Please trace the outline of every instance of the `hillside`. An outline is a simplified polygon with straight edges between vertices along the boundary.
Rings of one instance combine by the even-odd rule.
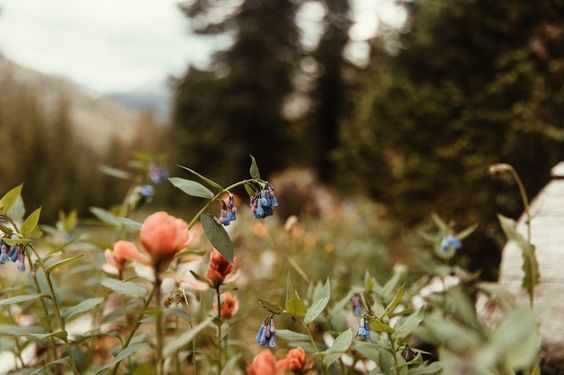
[[[75,127],[76,133],[90,144],[95,150],[103,151],[108,147],[112,139],[116,137],[126,142],[132,139],[136,132],[139,118],[139,113],[126,108],[120,104],[104,98],[98,98],[88,93],[77,85],[64,78],[45,74],[23,67],[0,55],[0,79],[3,91],[18,88],[30,88],[40,97],[41,104],[48,111],[53,111],[62,98],[69,102],[71,121]]]

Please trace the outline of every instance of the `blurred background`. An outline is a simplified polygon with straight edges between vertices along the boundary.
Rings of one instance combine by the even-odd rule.
[[[0,193],[24,181],[24,199],[30,207],[43,206],[43,221],[54,222],[59,210],[77,209],[81,216],[89,216],[88,207],[120,203],[129,185],[100,172],[99,164],[125,169],[133,152],[149,152],[164,159],[172,175],[180,175],[179,163],[225,183],[248,176],[249,154],[256,156],[263,176],[272,177],[281,199],[279,214],[283,221],[290,215],[323,223],[336,211],[353,210],[363,213],[347,234],[334,221],[316,232],[329,237],[322,251],[332,252],[338,238],[354,238],[354,227],[362,226],[364,237],[379,236],[371,245],[385,247],[391,259],[407,258],[414,231],[429,221],[432,211],[453,222],[458,230],[477,222],[480,228],[469,238],[460,260],[487,279],[495,279],[503,240],[495,218],[496,211],[515,218],[521,211],[518,193],[511,180],[493,179],[487,174],[490,163],[509,162],[519,171],[531,197],[549,180],[549,169],[564,157],[564,1],[413,0],[194,0],[183,2],[171,0],[52,0],[46,1],[0,0]],[[189,210],[191,200],[171,187],[162,186],[150,209]]]

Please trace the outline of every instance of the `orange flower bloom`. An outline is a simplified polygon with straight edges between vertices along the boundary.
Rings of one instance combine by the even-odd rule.
[[[296,347],[298,348],[291,349],[288,353],[286,357],[288,364],[288,369],[295,372],[304,370],[306,363],[307,359],[305,351],[302,347]]]
[[[255,356],[252,364],[247,367],[247,375],[280,375],[284,374],[287,370],[287,361],[283,360],[276,362],[276,361],[271,351],[266,349],[261,352]]]
[[[136,248],[134,244],[128,241],[117,241],[113,247],[113,251],[106,248],[105,255],[106,262],[103,266],[104,271],[114,274],[119,274],[128,260],[136,260],[145,263],[149,262],[147,256],[139,252]]]
[[[210,261],[207,274],[207,278],[213,283],[214,287],[217,287],[222,284],[226,277],[226,276],[230,274],[233,268],[233,263],[229,263],[225,257],[221,253],[216,250],[213,250],[210,256]]]
[[[230,318],[237,312],[239,307],[237,298],[228,292],[222,293],[223,299],[221,306],[220,317],[226,319]],[[217,311],[217,304],[214,304],[214,311],[218,312]]]
[[[155,265],[165,264],[173,258],[175,254],[187,246],[189,237],[187,224],[182,220],[170,215],[162,211],[153,214],[148,217],[143,224],[140,234],[140,240],[143,247],[151,257]]]

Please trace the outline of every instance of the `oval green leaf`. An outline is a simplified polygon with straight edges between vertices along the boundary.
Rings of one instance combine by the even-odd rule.
[[[215,220],[212,215],[208,214],[203,214],[200,218],[201,223],[205,234],[212,246],[216,249],[231,263],[233,260],[233,245],[228,235],[223,226],[218,224]]]
[[[213,199],[214,195],[210,190],[201,184],[192,180],[184,179],[176,177],[169,178],[169,180],[174,186],[181,190],[185,193],[191,196],[199,197],[209,199]]]

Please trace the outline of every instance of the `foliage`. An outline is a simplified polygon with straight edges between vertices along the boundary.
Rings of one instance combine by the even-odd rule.
[[[536,4],[527,1],[499,2],[466,0],[455,3],[431,0],[408,3],[410,20],[400,38],[401,49],[393,55],[376,46],[384,43],[377,40],[371,67],[364,76],[365,86],[358,98],[355,116],[343,126],[341,156],[346,183],[356,177],[359,185],[373,197],[388,203],[398,216],[409,224],[421,222],[433,209],[463,225],[478,220],[483,224],[478,234],[483,252],[472,258],[483,261],[490,256],[490,278],[497,259],[491,259],[496,252],[492,237],[497,221],[495,215],[498,206],[505,215],[514,216],[520,211],[516,195],[508,197],[499,193],[500,182],[492,180],[482,166],[501,161],[514,165],[521,175],[528,191],[535,193],[547,182],[550,168],[563,158],[564,142],[562,122],[563,94],[562,88],[563,36],[558,15],[564,11],[564,3],[560,1]]]
[[[375,231],[369,226],[359,231],[362,221],[348,214],[332,219],[341,232],[291,218],[283,226],[257,221],[250,225],[251,216],[259,217],[250,210],[232,208],[235,223],[221,223],[213,204],[219,204],[221,218],[228,204],[234,203],[233,190],[245,187],[251,200],[264,200],[263,205],[277,203],[271,185],[261,177],[256,159],[252,158],[249,178],[225,187],[189,168],[183,168],[197,180],[173,177],[168,180],[184,193],[205,202],[188,223],[162,212],[150,215],[142,224],[129,217],[149,200],[140,187],[166,179],[167,172],[144,155],[136,156],[138,178],[131,178],[131,172],[108,167],[104,170],[117,178],[129,178],[132,184],[122,204],[115,213],[98,207],[92,211],[108,228],[97,232],[94,227],[79,225],[76,211],[61,215],[56,227],[39,226],[40,209],[26,215],[19,186],[7,192],[0,200],[2,254],[9,252],[10,260],[4,263],[27,261],[28,272],[20,272],[17,278],[2,278],[0,308],[2,346],[14,353],[15,369],[32,372],[37,368],[46,373],[146,373],[149,362],[156,374],[208,371],[240,373],[246,367],[249,374],[302,373],[432,374],[460,372],[510,374],[517,370],[528,374],[538,370],[539,336],[536,311],[528,306],[519,306],[498,288],[481,284],[453,263],[465,240],[476,229],[476,225],[457,232],[437,215],[432,215],[438,231],[420,234],[429,244],[422,250],[426,274],[418,276],[399,264],[385,277],[384,257],[371,238]],[[493,325],[481,320],[467,291],[478,288],[496,301],[503,295],[502,318]],[[255,350],[250,344],[257,328],[256,343],[266,347],[296,348],[277,361],[271,352],[262,352],[250,363]],[[348,258],[346,253],[360,245],[360,241],[347,248],[347,233],[343,231],[344,222],[356,229],[351,236],[364,238],[370,245]],[[438,361],[428,352],[418,348],[417,340],[429,343],[438,349]],[[30,345],[40,348],[33,359],[24,359],[22,352]],[[130,240],[138,237],[144,252],[139,252]],[[202,254],[211,249],[207,271]]]

